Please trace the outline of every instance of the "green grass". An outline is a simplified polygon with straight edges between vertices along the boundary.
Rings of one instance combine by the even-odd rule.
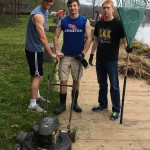
[[[9,17],[1,22],[0,23],[0,69],[1,67],[0,76],[0,150],[11,150],[16,139],[17,134],[21,131],[30,132],[32,127],[33,123],[42,117],[42,114],[38,114],[27,112],[27,107],[29,103],[30,95],[30,78],[29,71],[24,51],[24,47],[26,31],[26,28],[28,16],[21,16],[21,17],[13,20]],[[48,82],[47,76],[51,74],[54,63],[44,62],[44,79],[40,87],[41,95],[46,96],[47,91],[46,89]],[[48,114],[53,115],[51,111],[56,107],[58,99],[58,92],[54,87],[51,91],[49,98],[52,103],[48,105]],[[54,35],[54,33],[47,33],[48,41],[51,42]],[[40,105],[44,105],[41,101]]]

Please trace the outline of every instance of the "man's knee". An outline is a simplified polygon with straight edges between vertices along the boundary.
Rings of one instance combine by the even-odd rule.
[[[63,81],[60,81],[60,84],[63,85],[65,86],[60,86],[60,93],[62,94],[66,94],[67,92],[67,80]]]
[[[41,82],[43,80],[43,76],[34,76],[33,78],[32,76],[32,81],[37,81]]]
[[[76,80],[73,80],[73,86],[78,89],[79,89],[79,84],[80,82]]]
[[[67,80],[62,80],[64,81],[60,81],[62,85],[66,85],[67,84]]]

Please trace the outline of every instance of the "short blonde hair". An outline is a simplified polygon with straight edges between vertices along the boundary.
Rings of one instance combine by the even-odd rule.
[[[103,5],[108,4],[110,4],[112,8],[114,8],[114,4],[112,0],[105,0],[102,4],[102,8],[103,6]]]

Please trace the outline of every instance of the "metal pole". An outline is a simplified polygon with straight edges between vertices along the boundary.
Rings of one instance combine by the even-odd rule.
[[[48,105],[48,98],[51,91],[52,82],[54,77],[55,72],[57,64],[58,64],[58,61],[56,61],[53,68],[51,76],[48,76],[48,80],[49,80],[48,84],[46,88],[46,99],[43,111],[43,115],[44,115],[44,111],[46,107],[47,106],[47,110],[48,110],[48,106],[47,103]],[[49,100],[49,102],[50,102],[50,101]]]
[[[68,132],[70,132],[71,123],[72,117],[73,105],[74,105],[76,90],[77,92],[77,82],[76,84],[73,88],[73,93],[74,93],[71,105],[70,116],[69,117],[69,121],[67,127],[68,128]],[[82,66],[81,61],[79,61],[79,65],[77,77],[77,81],[76,82],[80,81],[79,80],[80,72]]]
[[[125,96],[126,86],[127,77],[128,67],[129,57],[129,53],[127,53],[126,64],[126,69],[124,79],[123,91],[122,96],[122,100],[121,113],[120,120],[120,124],[122,124],[123,117],[124,105]]]

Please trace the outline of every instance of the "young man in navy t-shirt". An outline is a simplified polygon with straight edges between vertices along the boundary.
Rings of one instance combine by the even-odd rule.
[[[78,76],[78,70],[80,62],[81,61],[74,58],[77,56],[84,57],[90,46],[91,42],[91,27],[88,19],[80,15],[79,14],[79,9],[80,7],[79,0],[68,0],[67,4],[69,11],[69,15],[59,21],[54,38],[54,45],[57,55],[61,56],[59,66],[59,74],[60,84],[63,85],[67,85],[68,78],[71,70],[71,73],[73,81],[73,86],[77,88],[76,92],[74,93],[73,89],[72,92],[72,97],[73,97],[75,93],[75,99],[73,107],[73,110],[77,112],[82,112],[82,110],[77,101],[78,100],[79,88],[79,82],[82,76],[83,71],[83,67],[81,67],[79,74],[79,79]],[[58,115],[60,114],[66,110],[66,106],[67,88],[66,86],[60,86],[60,105],[59,107],[55,109],[54,113]],[[59,43],[58,41],[61,31],[63,31],[63,45],[61,51],[59,48]],[[84,43],[84,39],[86,33],[87,38],[86,43]]]

